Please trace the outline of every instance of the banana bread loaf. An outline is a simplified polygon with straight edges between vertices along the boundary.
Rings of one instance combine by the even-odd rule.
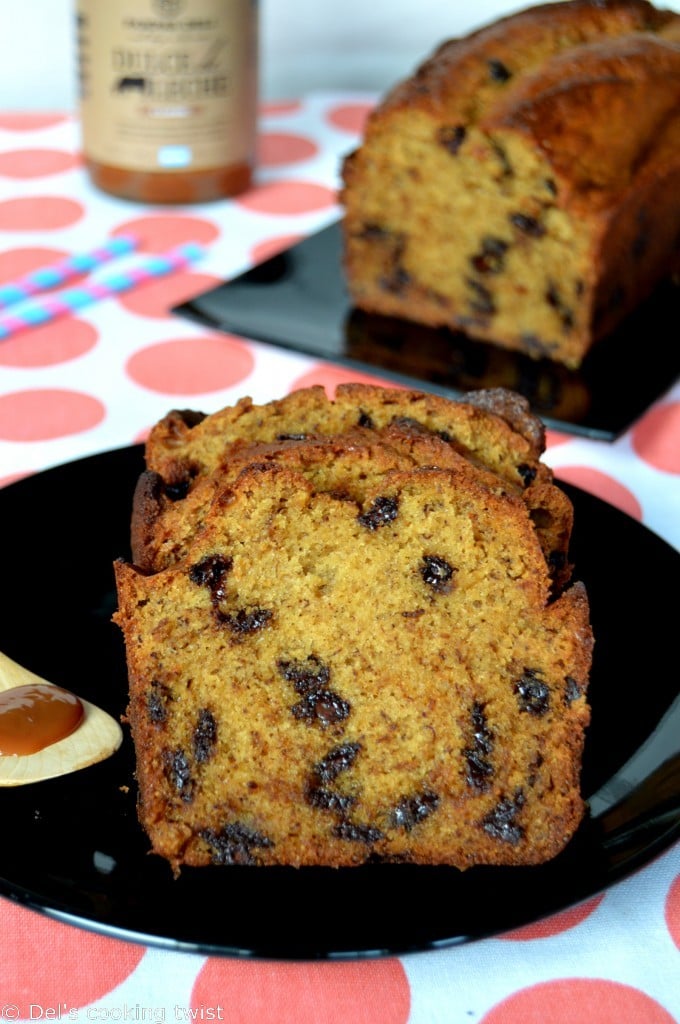
[[[317,490],[312,479],[285,461],[255,461],[215,490],[208,510],[177,561],[153,574],[121,561],[115,565],[119,604],[115,619],[124,633],[130,680],[129,720],[136,750],[140,818],[154,849],[178,871],[184,865],[230,864],[351,866],[377,859],[467,867],[474,864],[534,864],[555,856],[572,836],[583,814],[578,774],[588,711],[586,693],[592,645],[587,596],[578,582],[552,600],[547,565],[522,497],[490,485],[489,473],[462,459],[446,468],[386,469],[394,455],[374,440],[371,456],[381,467],[360,495],[349,487]],[[337,467],[339,485],[350,463]]]
[[[568,545],[572,527],[572,504],[554,483],[551,471],[540,459],[544,446],[544,427],[521,396],[503,389],[473,392],[462,403],[417,391],[358,384],[340,385],[332,402],[320,387],[297,390],[282,399],[259,406],[247,398],[208,417],[196,412],[172,411],[153,427],[146,446],[147,472],[140,478],[134,501],[132,536],[133,561],[147,571],[163,568],[181,551],[180,539],[190,535],[215,483],[232,463],[234,472],[256,456],[247,450],[253,443],[283,445],[276,454],[270,451],[266,458],[295,459],[289,448],[309,439],[363,432],[365,444],[387,431],[394,445],[399,443],[404,458],[447,467],[453,459],[464,459],[496,476],[497,487],[523,496],[549,566],[555,592],[569,579]],[[415,432],[421,435],[418,446],[413,439]]]
[[[508,348],[577,368],[595,341],[607,334],[680,263],[680,14],[658,9],[643,0],[569,0],[526,9],[462,38],[445,42],[412,76],[396,86],[370,116],[361,146],[344,161],[342,193],[345,273],[353,305],[364,310],[458,330]]]

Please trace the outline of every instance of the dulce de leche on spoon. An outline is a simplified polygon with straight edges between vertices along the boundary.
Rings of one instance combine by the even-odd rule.
[[[114,753],[122,743],[122,731],[118,722],[103,710],[70,692],[39,677],[0,653],[0,786],[14,786],[37,782],[73,772],[97,763]]]

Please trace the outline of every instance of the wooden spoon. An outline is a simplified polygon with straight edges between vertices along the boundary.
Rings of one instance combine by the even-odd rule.
[[[12,753],[0,754],[0,786],[16,786],[36,782],[74,772],[103,760],[115,752],[122,742],[122,730],[118,722],[103,710],[84,700],[67,693],[77,707],[82,706],[82,718],[72,732],[32,753]],[[42,695],[47,694],[51,697],[50,690],[54,690],[55,694],[64,695],[65,691],[41,678],[0,653],[0,694],[22,687],[38,688]]]

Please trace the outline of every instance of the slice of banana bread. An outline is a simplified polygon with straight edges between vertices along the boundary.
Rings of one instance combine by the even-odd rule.
[[[146,570],[161,568],[177,549],[177,523],[183,536],[190,535],[195,511],[202,508],[213,483],[203,484],[203,480],[231,463],[240,468],[251,456],[243,450],[254,443],[296,445],[303,441],[363,431],[365,442],[389,429],[393,446],[399,431],[411,434],[409,458],[446,466],[451,458],[461,458],[496,475],[499,486],[522,495],[548,560],[556,593],[569,578],[568,545],[572,527],[572,507],[563,492],[554,484],[551,470],[540,460],[544,447],[544,428],[521,396],[503,389],[473,392],[460,402],[418,391],[357,384],[340,385],[332,401],[321,387],[296,390],[283,398],[260,406],[246,398],[207,417],[197,412],[172,411],[152,428],[146,447],[147,472],[140,480],[134,503],[132,534],[133,560]],[[426,451],[426,436],[442,442]],[[416,452],[413,437],[418,432],[423,436]]]
[[[462,460],[446,469],[423,466],[385,471],[359,492],[318,490],[309,476],[276,459],[250,464],[215,493],[181,560],[150,576],[128,563],[117,562],[118,623],[124,633],[130,678],[129,719],[136,749],[140,818],[155,851],[174,865],[259,864],[350,866],[375,858],[429,864],[534,864],[556,855],[573,835],[584,810],[578,786],[581,754],[589,712],[585,697],[593,643],[585,589],[576,583],[552,601],[546,562],[523,499],[489,484],[489,474]],[[383,459],[376,439],[372,459]]]

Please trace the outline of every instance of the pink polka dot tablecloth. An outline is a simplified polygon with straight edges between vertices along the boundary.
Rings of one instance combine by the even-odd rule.
[[[77,125],[71,117],[47,113],[0,115],[0,286],[116,236],[134,234],[140,250],[123,258],[130,263],[190,241],[205,246],[204,256],[193,265],[0,341],[0,481],[5,485],[46,468],[138,442],[153,422],[174,406],[214,411],[245,394],[264,402],[302,385],[321,383],[331,392],[339,382],[358,378],[350,370],[205,328],[172,315],[168,309],[336,220],[339,161],[357,142],[372,96],[322,93],[262,108],[256,186],[238,199],[193,207],[147,208],[99,193],[90,186],[81,164]],[[633,875],[582,904],[514,932],[465,945],[373,959],[297,962],[207,956],[125,941],[58,921],[0,897],[0,1018],[10,1021],[150,1022],[225,1021],[234,1024],[540,1024],[668,1024],[680,1021],[680,846],[673,846]],[[546,458],[559,477],[608,501],[680,549],[680,383],[675,384],[622,436],[611,443],[549,431]],[[11,822],[3,818],[3,841],[11,842]],[[395,895],[408,914],[408,892]],[[366,906],[342,908],[351,913],[370,913]]]

